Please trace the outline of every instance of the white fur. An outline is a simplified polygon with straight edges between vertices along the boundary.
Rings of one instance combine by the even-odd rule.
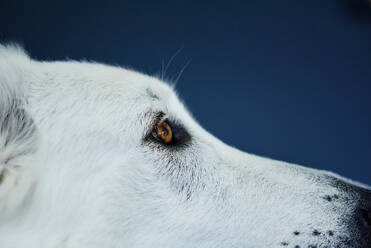
[[[336,235],[349,236],[349,231],[343,221],[357,206],[341,201],[332,203],[322,200],[325,195],[343,195],[342,191],[327,183],[325,177],[328,173],[309,169],[244,153],[226,145],[201,128],[192,118],[179,100],[171,87],[155,78],[122,68],[93,63],[69,61],[61,62],[40,62],[31,59],[18,48],[6,46],[0,46],[0,112],[9,111],[13,98],[19,99],[16,108],[22,109],[32,120],[33,131],[21,139],[13,139],[10,145],[5,146],[3,142],[6,132],[0,133],[0,173],[5,171],[0,188],[0,247],[8,248],[35,247],[61,248],[130,247],[194,248],[219,247],[237,248],[282,247],[282,242],[305,247],[314,244],[320,247],[335,245],[337,241],[324,234],[331,229]],[[143,137],[152,129],[154,114],[160,111],[179,121],[191,135],[191,144],[176,151],[164,148],[159,144],[144,142]],[[313,237],[312,230],[319,230],[321,235]],[[299,236],[293,236],[293,231],[301,231]]]

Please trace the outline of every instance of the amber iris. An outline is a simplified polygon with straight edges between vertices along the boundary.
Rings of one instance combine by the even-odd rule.
[[[164,121],[160,123],[159,123],[156,128],[156,132],[158,137],[166,144],[167,144],[171,143],[173,139],[173,135],[172,130],[169,124],[165,121]]]

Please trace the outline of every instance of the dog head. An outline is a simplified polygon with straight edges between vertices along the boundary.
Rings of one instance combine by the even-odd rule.
[[[366,247],[371,241],[371,191],[366,186],[350,181],[328,172],[320,171],[256,156],[242,152],[225,144],[207,132],[193,119],[170,86],[156,78],[122,68],[93,63],[68,61],[64,62],[40,62],[31,59],[18,48],[1,46],[0,52],[0,243],[8,247],[188,247],[196,248],[217,247]]]

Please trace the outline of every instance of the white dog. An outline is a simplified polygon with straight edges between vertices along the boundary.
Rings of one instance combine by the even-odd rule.
[[[179,100],[171,87],[156,78],[121,68],[94,63],[68,61],[64,62],[43,62],[32,60],[20,49],[14,46],[0,46],[0,248],[138,248],[246,248],[289,247],[293,248],[370,247],[371,239],[371,189],[329,173],[259,157],[239,151],[223,143],[201,128],[192,118]]]

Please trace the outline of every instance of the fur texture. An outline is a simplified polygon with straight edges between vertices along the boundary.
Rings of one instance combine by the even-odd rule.
[[[327,172],[314,170],[245,153],[226,145],[201,128],[186,110],[170,86],[156,78],[118,67],[107,66],[102,64],[70,61],[60,62],[42,62],[30,59],[23,51],[15,46],[0,46],[0,246],[6,248],[71,248],[94,247],[121,248],[126,247],[197,248],[324,247],[367,247],[371,231],[370,225],[371,193],[368,187]],[[153,137],[152,132],[159,116],[167,118],[186,131],[190,139],[180,145],[164,145]]]

